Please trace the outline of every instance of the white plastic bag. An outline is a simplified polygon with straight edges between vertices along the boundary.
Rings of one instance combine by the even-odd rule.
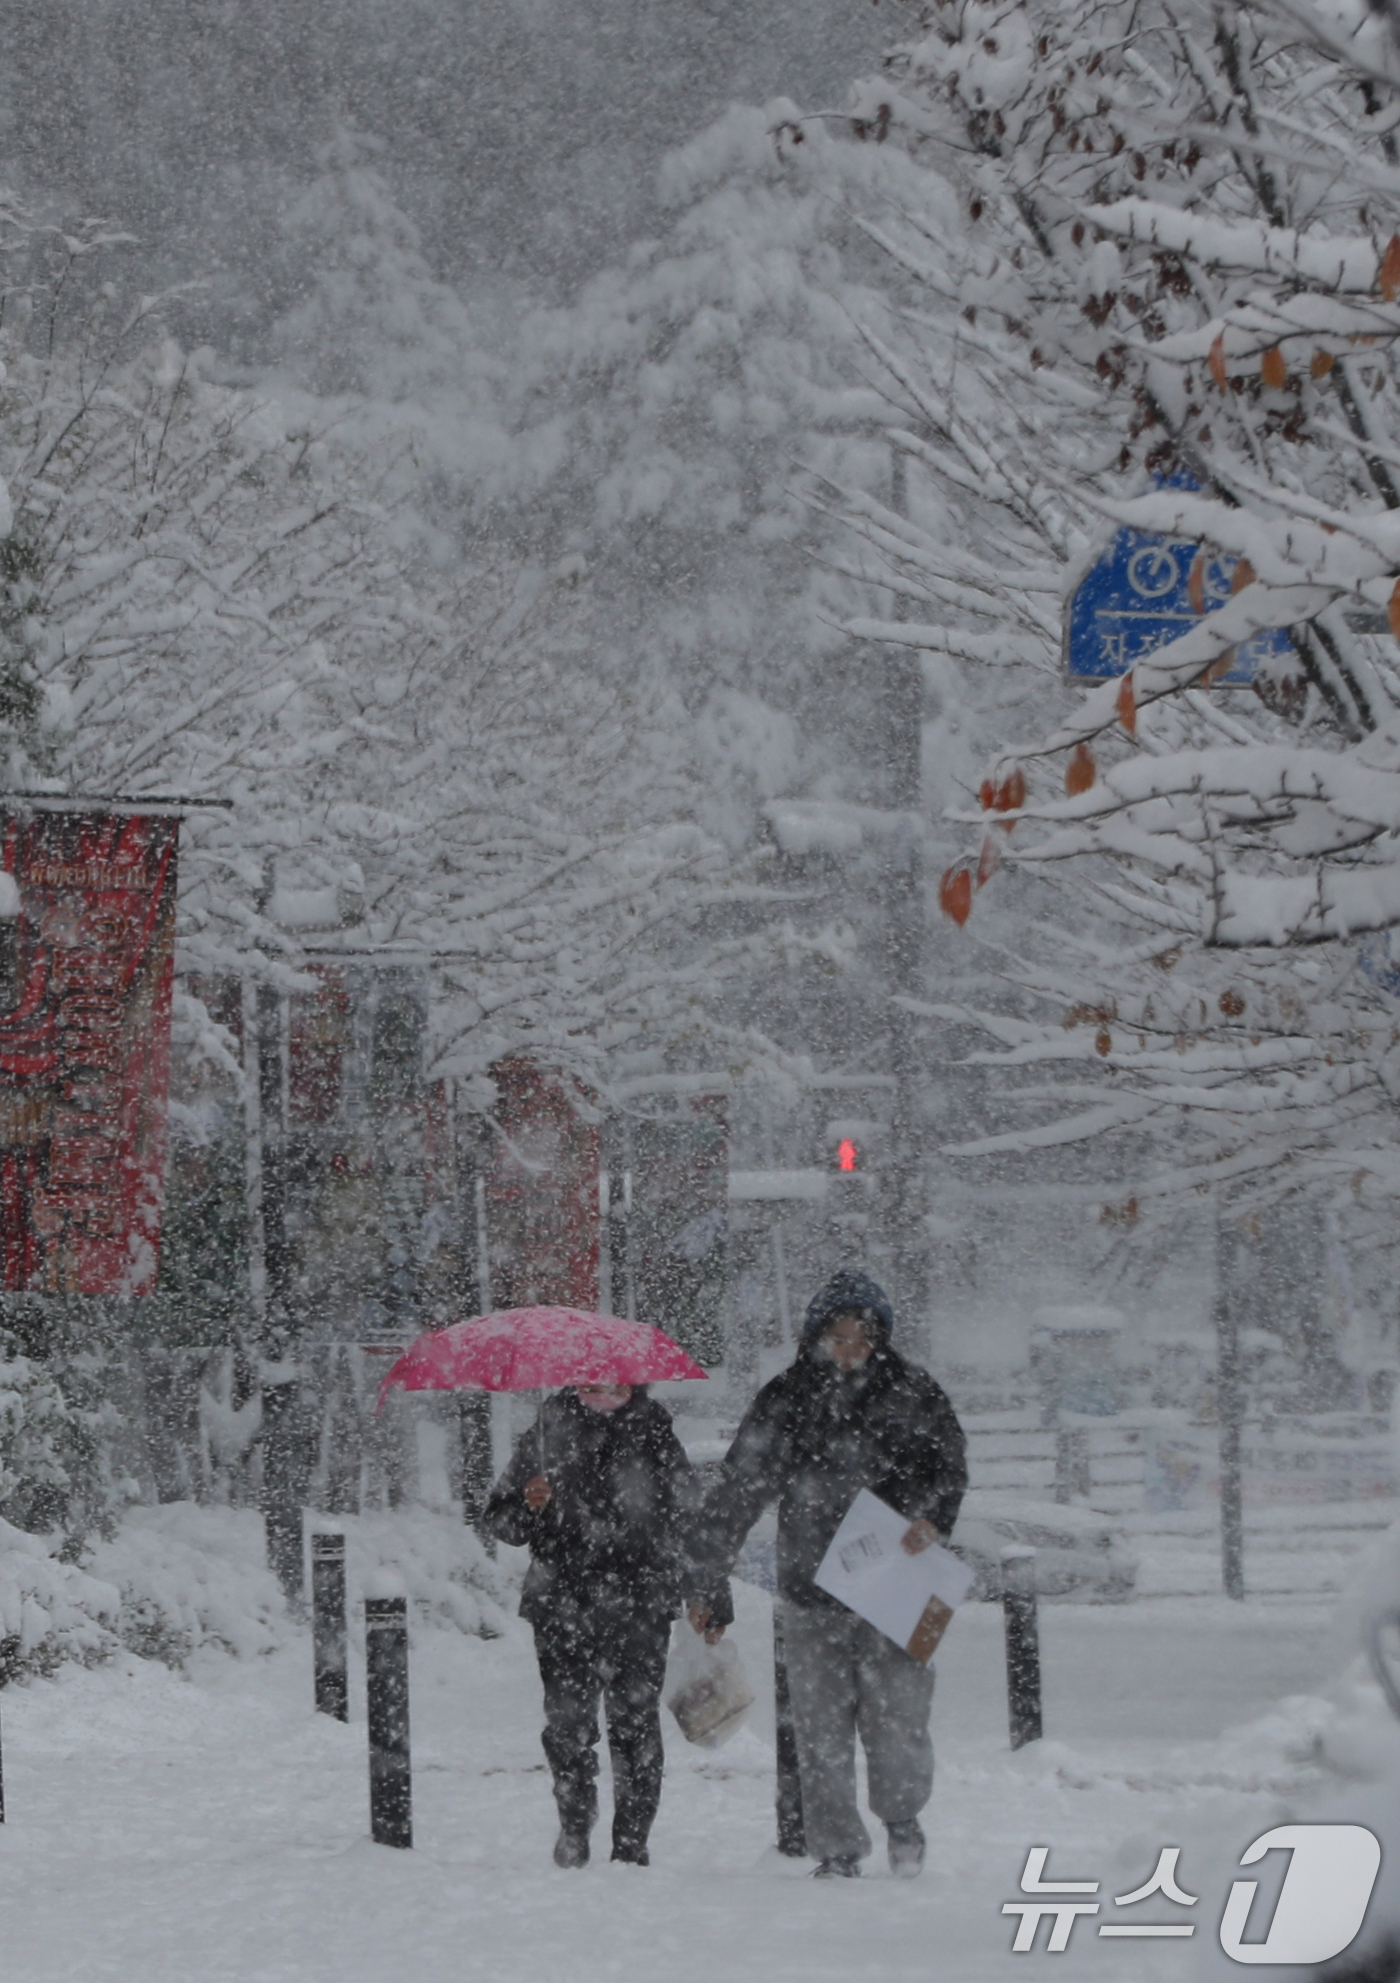
[[[744,1722],[756,1696],[745,1675],[736,1646],[726,1639],[709,1646],[684,1617],[675,1625],[666,1681],[666,1702],[688,1742],[715,1748],[728,1739]]]

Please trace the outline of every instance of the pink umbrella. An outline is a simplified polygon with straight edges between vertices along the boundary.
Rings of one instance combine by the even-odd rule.
[[[392,1366],[381,1384],[376,1410],[381,1409],[390,1388],[507,1391],[594,1384],[628,1384],[706,1378],[706,1372],[659,1330],[650,1325],[560,1306],[504,1310],[424,1333]]]

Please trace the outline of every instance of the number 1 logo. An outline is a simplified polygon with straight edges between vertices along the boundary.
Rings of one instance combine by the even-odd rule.
[[[1303,1825],[1278,1826],[1257,1838],[1242,1855],[1241,1866],[1256,1864],[1270,1849],[1289,1849],[1292,1855],[1265,1941],[1247,1943],[1242,1940],[1258,1882],[1234,1881],[1219,1927],[1220,1944],[1226,1955],[1239,1964],[1299,1965],[1326,1962],[1347,1948],[1361,1929],[1382,1856],[1379,1841],[1369,1829],[1353,1824]]]

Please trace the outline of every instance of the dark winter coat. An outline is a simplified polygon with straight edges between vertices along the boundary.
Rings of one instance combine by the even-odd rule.
[[[750,1528],[768,1503],[778,1501],[777,1580],[779,1593],[786,1601],[809,1606],[836,1605],[811,1580],[858,1490],[866,1487],[909,1519],[927,1518],[943,1536],[951,1532],[967,1482],[964,1435],[946,1394],[925,1370],[906,1361],[890,1344],[894,1316],[884,1291],[864,1274],[844,1271],[824,1288],[807,1310],[796,1360],[759,1392],[740,1426],[704,1509],[704,1554],[712,1573],[728,1572]],[[820,1351],[821,1338],[837,1314],[860,1311],[875,1347],[859,1373],[844,1377]]]
[[[720,1618],[733,1616],[724,1579],[702,1592],[691,1557],[699,1499],[695,1475],[664,1407],[639,1390],[618,1410],[601,1414],[581,1405],[573,1391],[562,1391],[544,1404],[542,1437],[538,1424],[525,1433],[487,1503],[482,1521],[489,1532],[505,1543],[530,1546],[532,1559],[522,1594],[520,1615],[534,1625],[547,1624],[556,1613],[601,1605],[617,1612],[672,1616],[684,1600],[703,1594]],[[522,1498],[526,1483],[541,1472],[554,1490],[545,1508],[533,1512]]]

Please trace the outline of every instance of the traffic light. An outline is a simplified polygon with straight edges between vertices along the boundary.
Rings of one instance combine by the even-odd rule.
[[[849,1117],[825,1123],[822,1149],[828,1181],[826,1196],[828,1217],[832,1224],[833,1236],[840,1235],[842,1244],[862,1247],[878,1189],[877,1180],[880,1123],[874,1120]]]
[[[825,1168],[834,1181],[839,1179],[841,1189],[856,1185],[869,1187],[879,1164],[880,1124],[877,1120],[846,1118],[828,1122],[825,1126],[824,1141]]]

